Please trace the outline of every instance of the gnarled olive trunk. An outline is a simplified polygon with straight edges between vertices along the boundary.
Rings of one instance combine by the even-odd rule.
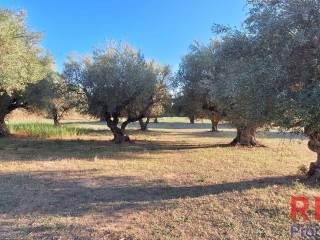
[[[218,132],[218,125],[221,119],[221,118],[217,116],[213,116],[212,118],[211,116],[211,120],[210,118],[212,126],[211,129],[212,132]]]
[[[310,166],[308,174],[311,177],[316,177],[317,181],[320,180],[320,132],[314,130],[309,126],[305,128],[305,134],[309,137],[308,148],[312,151],[316,153],[317,153],[317,159],[316,161],[311,163]]]
[[[237,128],[237,135],[230,144],[234,146],[236,145],[249,146],[257,146],[256,135],[256,128],[254,127],[241,127]]]
[[[142,118],[138,120],[140,121],[139,122],[141,131],[146,131],[148,129],[148,125],[150,120],[150,118],[147,118],[145,123]]]
[[[5,119],[5,115],[0,115],[0,137],[3,137],[8,135],[9,133],[9,131],[7,127],[6,128]]]
[[[123,130],[117,126],[113,126],[109,128],[111,129],[111,130],[114,136],[114,137],[113,141],[117,144],[122,144],[122,143],[130,141],[129,137],[126,135],[125,134]]]
[[[12,104],[13,100],[8,94],[0,92],[0,137],[4,137],[9,135],[9,131],[7,127],[6,126],[5,119],[6,115],[10,113],[11,111],[15,110],[16,106],[15,108]]]
[[[195,122],[195,116],[193,115],[188,117],[190,122],[190,124],[194,124]]]
[[[52,112],[52,117],[54,122],[54,126],[55,124],[56,126],[60,124],[59,120],[58,113],[57,109],[53,109]]]
[[[118,127],[118,120],[116,119],[112,120],[109,118],[107,118],[106,121],[108,126],[112,132],[114,137],[113,142],[117,144],[122,144],[122,143],[130,141],[129,137],[124,133],[125,129],[125,126],[122,124],[121,128]]]
[[[218,122],[213,122],[215,121],[211,120],[212,128],[211,126],[211,131],[214,132],[218,132]]]
[[[0,90],[0,137],[3,137],[9,135],[9,131],[5,123],[5,117],[17,108],[26,107],[25,103],[22,100],[20,96],[14,96],[14,97],[9,95],[5,92],[1,92]]]

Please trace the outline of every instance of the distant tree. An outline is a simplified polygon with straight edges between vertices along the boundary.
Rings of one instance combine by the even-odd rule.
[[[156,88],[153,91],[153,105],[148,109],[143,109],[143,107],[139,110],[141,114],[145,117],[140,119],[139,118],[140,129],[143,131],[147,130],[148,125],[150,121],[150,118],[154,118],[156,119],[162,115],[164,113],[165,109],[164,109],[170,97],[168,86],[172,80],[172,77],[171,72],[169,66],[158,66],[154,63],[152,63],[154,66],[154,70],[157,75],[157,83],[154,87]],[[139,106],[143,106],[143,103],[137,105],[139,109]],[[140,111],[145,111],[144,113]],[[144,119],[145,118],[146,118],[145,122]]]
[[[161,115],[161,117],[170,117],[177,116],[177,115],[174,109],[173,110],[174,100],[174,91],[172,90],[172,86],[168,86],[169,92],[168,98],[166,102],[163,106],[163,111]],[[158,118],[154,118],[154,123],[158,123],[159,122]],[[173,77],[172,79],[174,79],[174,75]],[[175,80],[171,80],[173,81]]]
[[[74,109],[81,111],[86,104],[86,97],[83,91],[78,85],[74,85],[66,83],[62,77],[58,77],[57,81],[53,85],[52,97],[48,106],[48,112],[50,117],[54,120],[54,124],[57,125],[59,124],[61,119],[69,112]]]
[[[100,118],[102,114],[114,136],[114,142],[119,144],[129,140],[129,138],[125,133],[126,126],[132,122],[138,121],[144,117],[147,110],[154,105],[154,98],[157,81],[157,73],[152,65],[146,61],[140,51],[133,48],[127,44],[119,44],[113,43],[108,45],[106,49],[98,49],[94,52],[91,60],[85,60],[78,62],[69,59],[65,66],[66,68],[66,75],[70,82],[76,82],[81,85],[88,99],[88,113]],[[120,127],[118,125],[121,118],[125,118]]]
[[[188,89],[186,86],[183,90],[182,95],[177,100],[176,104],[180,104],[179,105],[175,106],[179,108],[180,114],[189,118],[190,124],[194,124],[196,119],[202,114],[202,103],[198,95],[197,90],[193,89]]]
[[[208,96],[207,98],[208,91],[202,87],[202,81],[208,78],[208,75],[212,70],[214,62],[214,56],[211,45],[205,46],[196,42],[190,46],[190,52],[182,59],[177,76],[177,80],[180,87],[182,89],[181,94],[177,99],[176,104],[184,115],[188,116],[190,123],[194,123],[195,118],[206,118],[211,120],[212,124],[212,132],[218,131],[218,122],[222,119],[222,115],[217,111],[211,111],[211,108],[206,108]]]
[[[5,117],[12,111],[18,108],[26,108],[30,105],[26,94],[26,90],[29,85],[41,80],[47,75],[49,62],[47,57],[41,55],[42,51],[38,44],[40,37],[38,33],[28,31],[24,21],[26,15],[22,12],[15,12],[8,10],[0,9],[0,136],[5,136],[8,134],[8,130],[5,125]]]
[[[202,119],[209,119],[211,123],[211,132],[217,132],[219,131],[218,126],[219,122],[223,119],[223,117],[221,113],[213,110],[209,110],[212,108],[208,107],[208,109],[206,109],[206,105],[202,105],[202,110],[198,116],[197,118]]]
[[[66,82],[64,77],[53,71],[46,77],[46,78],[33,85],[29,87],[28,91],[30,94],[29,100],[33,102],[33,106],[47,113],[48,117],[52,119],[55,125],[59,125],[62,118],[70,111],[74,109],[81,111],[85,108],[86,104],[86,97],[80,86],[78,85]]]
[[[160,117],[164,112],[164,107],[167,95],[162,95],[161,97],[162,99],[157,100],[157,102],[146,111],[144,115],[146,117],[139,119],[140,129],[143,131],[147,130],[151,118],[154,118],[154,123],[158,123],[158,117]],[[144,118],[146,119],[144,122]],[[166,91],[165,89],[164,91]],[[167,94],[166,92],[165,94]]]

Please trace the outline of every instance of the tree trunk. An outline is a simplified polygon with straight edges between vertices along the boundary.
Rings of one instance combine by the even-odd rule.
[[[239,145],[252,147],[253,146],[257,146],[256,135],[256,128],[252,127],[245,127],[241,128],[237,128],[237,135],[230,144],[234,146]]]
[[[123,130],[116,125],[113,121],[106,121],[108,122],[108,126],[112,132],[114,137],[113,141],[117,144],[122,144],[122,143],[130,141],[129,137],[124,134],[124,130]]]
[[[8,94],[4,93],[4,94],[0,92],[0,137],[4,137],[9,135],[9,131],[7,127],[6,128],[5,119],[6,115],[10,113],[10,112],[11,111],[15,109],[13,108],[10,109],[10,102],[12,102],[12,100]]]
[[[216,117],[212,117],[211,120],[212,126],[211,131],[214,132],[218,132],[218,126],[220,119],[221,118]]]
[[[158,119],[157,116],[154,120],[154,123],[158,123]]]
[[[144,119],[139,119],[139,122],[141,131],[145,131],[148,130],[148,124],[150,120],[151,119],[147,118],[145,123],[143,120]]]
[[[56,108],[53,108],[52,111],[52,117],[54,122],[54,126],[55,124],[56,126],[60,124],[59,122],[58,111]]]
[[[14,98],[10,96],[5,92],[6,93],[1,92],[3,93],[0,93],[0,137],[8,136],[9,134],[9,130],[6,125],[5,123],[5,119],[6,115],[10,113],[16,109],[20,107],[24,107],[25,105],[19,102],[21,101],[20,97],[14,97]]]
[[[212,126],[211,131],[214,132],[218,132],[218,122],[216,122],[212,120],[211,119]]]
[[[124,132],[119,129],[121,128],[117,128],[121,131],[115,131],[113,132],[114,136],[113,142],[114,140],[115,144],[121,144],[125,142],[129,142],[130,140],[128,136],[123,133]]]
[[[312,151],[316,153],[317,153],[317,159],[316,161],[311,163],[310,166],[309,171],[308,173],[309,177],[314,177],[316,181],[319,181],[320,179],[320,132],[313,130],[309,127],[306,127],[305,130],[305,134],[309,137],[308,148]]]
[[[54,125],[59,126],[57,125],[61,125],[60,124],[57,114],[56,113],[53,117]]]
[[[116,144],[122,144],[122,143],[130,141],[129,137],[125,135],[124,131],[126,126],[128,125],[127,121],[122,124],[120,129],[118,126],[118,118],[114,118],[112,121],[111,117],[107,117],[106,120],[108,126],[112,132],[114,137],[113,142]]]
[[[130,122],[128,121],[124,121],[121,125],[121,131],[124,132],[125,132],[125,130],[127,126]]]
[[[195,122],[195,116],[193,115],[191,116],[189,116],[190,124],[194,124]]]
[[[220,116],[217,114],[212,114],[211,116],[211,120],[210,118],[212,125],[212,127],[211,131],[214,132],[218,132],[218,125],[221,119],[222,119],[221,116]]]
[[[7,127],[6,126],[5,121],[5,117],[6,116],[2,115],[0,117],[0,137],[4,137],[9,135],[9,131]]]

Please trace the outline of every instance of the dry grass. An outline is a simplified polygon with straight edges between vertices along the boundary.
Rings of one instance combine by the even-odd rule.
[[[208,132],[210,125],[206,122],[191,125],[178,118],[160,119],[161,123],[151,125],[150,131],[145,133],[135,130],[138,125],[132,125],[129,131],[135,143],[117,146],[109,142],[111,135],[104,124],[98,122],[74,121],[64,122],[68,125],[93,129],[88,135],[61,139],[37,139],[14,137],[0,140],[0,239],[154,239],[289,239],[291,221],[289,217],[291,196],[297,194],[311,196],[320,194],[319,190],[303,182],[297,174],[298,168],[314,160],[316,156],[307,149],[306,142],[301,136],[272,132],[260,134],[260,139],[267,147],[251,149],[238,147],[234,148],[226,145],[235,134],[234,129],[222,125],[222,131],[215,134]]]

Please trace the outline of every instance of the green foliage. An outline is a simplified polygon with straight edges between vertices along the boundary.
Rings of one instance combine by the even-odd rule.
[[[11,95],[16,93],[16,92],[24,90],[27,85],[43,78],[46,74],[46,68],[43,68],[47,61],[46,57],[41,57],[42,50],[38,47],[38,42],[40,38],[40,33],[29,32],[24,21],[26,15],[22,12],[14,12],[0,8],[0,88],[0,96],[6,94]]]
[[[320,153],[320,130],[319,119],[320,107],[319,103],[320,91],[320,69],[319,65],[320,47],[320,2],[316,0],[287,0],[269,1],[259,0],[257,1],[249,1],[249,14],[243,26],[244,30],[233,29],[216,24],[213,29],[217,35],[218,39],[211,42],[206,46],[193,45],[190,52],[182,61],[178,75],[178,79],[183,88],[182,106],[186,109],[196,112],[204,101],[208,105],[208,109],[221,114],[238,128],[238,137],[246,142],[254,142],[249,139],[249,134],[254,139],[255,128],[271,125],[278,125],[290,128],[299,126],[305,128],[305,132],[313,139],[309,146],[314,151]]]
[[[69,82],[76,82],[82,86],[88,96],[89,104],[89,111],[91,114],[99,117],[102,111],[106,112],[111,115],[115,114],[120,116],[129,104],[134,105],[134,101],[141,102],[141,97],[145,100],[152,97],[155,86],[157,82],[157,75],[154,73],[152,64],[148,64],[140,52],[126,44],[110,44],[105,50],[99,49],[95,50],[91,61],[76,62],[70,58],[65,67],[64,75]]]
[[[175,109],[181,114],[190,117],[200,117],[205,115],[203,107],[206,101],[204,95],[206,91],[201,86],[201,80],[205,78],[210,70],[212,66],[212,55],[209,49],[205,46],[196,42],[190,46],[190,53],[183,57],[182,61],[179,67],[179,70],[177,74],[176,80],[180,89],[181,89],[181,93],[176,97],[175,102]]]
[[[146,61],[141,52],[126,44],[111,43],[104,49],[96,49],[93,54],[92,59],[83,59],[79,61],[69,58],[65,65],[64,75],[67,82],[75,83],[81,86],[87,97],[88,101],[88,111],[92,116],[102,117],[106,120],[115,137],[116,142],[120,143],[129,139],[124,136],[123,132],[128,123],[137,121],[147,116],[153,106],[164,100],[166,94],[165,87],[165,80],[170,73],[169,68],[160,66],[153,62]],[[118,126],[120,116],[126,118],[120,129]],[[116,140],[117,136],[120,139]]]
[[[204,46],[197,44],[192,45],[191,51],[182,61],[178,75],[178,79],[183,88],[183,94],[182,105],[185,109],[200,113],[201,102],[207,102],[212,110],[225,113],[228,120],[238,127],[254,126],[259,127],[271,124],[277,124],[283,126],[291,127],[297,124],[304,126],[317,125],[319,121],[319,103],[320,91],[319,78],[320,32],[319,28],[320,20],[320,6],[319,1],[313,0],[301,1],[282,0],[278,1],[249,1],[250,11],[244,25],[245,31],[236,30],[216,24],[214,30],[219,38]]]
[[[51,119],[52,118],[55,122],[57,125],[66,113],[75,108],[82,112],[86,108],[87,100],[85,94],[82,90],[80,86],[75,84],[66,82],[64,78],[58,74],[53,72],[44,79],[35,84],[29,86],[26,91],[30,96],[28,97],[30,105],[32,102],[32,106],[45,111]]]
[[[248,30],[252,33],[261,36],[261,41],[264,40],[265,49],[270,49],[268,52],[270,58],[277,64],[277,68],[273,69],[274,87],[279,90],[275,92],[278,96],[278,102],[277,106],[279,112],[277,124],[290,128],[294,126],[306,127],[310,130],[315,131],[320,131],[319,119],[320,105],[319,106],[320,88],[320,64],[319,60],[320,56],[320,2],[316,0],[308,0],[304,1],[294,0],[280,0],[282,1],[259,2],[252,2],[252,9],[250,18],[247,19]],[[271,24],[264,24],[268,22]]]
[[[64,137],[77,136],[88,134],[90,130],[84,128],[80,128],[65,126],[56,126],[49,123],[33,122],[27,122],[29,123],[21,122],[10,122],[8,125],[9,130],[13,133],[18,134],[26,134],[27,136],[41,138],[56,137],[60,138]]]
[[[7,129],[5,126],[5,116],[12,111],[18,108],[24,107],[25,108],[30,105],[28,97],[32,95],[26,93],[26,88],[46,77],[52,63],[50,57],[42,55],[42,51],[38,44],[39,40],[39,34],[28,31],[24,21],[26,15],[22,12],[14,12],[0,8],[0,136],[3,136],[7,135]]]
[[[141,96],[135,101],[131,103],[126,107],[125,114],[128,118],[133,118],[136,116],[141,116],[151,118],[160,117],[164,113],[164,109],[170,98],[170,94],[168,88],[168,84],[170,84],[172,76],[170,68],[166,65],[162,66],[153,61],[149,63],[149,64],[153,71],[156,76],[156,83],[153,87],[153,89],[151,94],[146,100],[146,96]]]

